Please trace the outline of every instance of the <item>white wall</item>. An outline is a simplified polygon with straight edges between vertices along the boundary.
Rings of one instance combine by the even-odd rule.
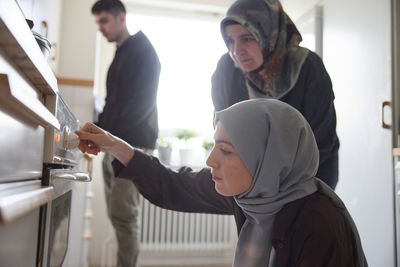
[[[95,1],[93,0],[63,0],[61,33],[60,54],[59,71],[58,76],[72,78],[94,80],[96,38],[96,34],[97,28],[93,17],[91,13],[91,7]]]
[[[320,0],[281,0],[282,5],[285,11],[290,17],[293,21],[295,21],[300,18],[303,14],[307,13],[310,10],[318,3],[323,2]]]
[[[199,13],[204,12],[224,13],[226,10],[235,0],[125,0],[124,2],[128,5],[139,7],[147,7],[147,8],[151,7],[152,9],[157,8],[177,10],[195,10]]]
[[[115,43],[109,43],[105,37],[99,32],[97,32],[96,39],[96,58],[95,62],[96,66],[95,70],[94,87],[95,95],[99,96],[101,99],[105,99],[106,95],[106,81],[108,69],[114,57],[115,51],[116,51],[116,47]]]

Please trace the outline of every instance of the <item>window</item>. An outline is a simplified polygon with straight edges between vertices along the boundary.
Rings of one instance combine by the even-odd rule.
[[[141,29],[152,43],[156,50],[161,62],[161,72],[158,93],[158,103],[159,127],[161,132],[169,129],[180,128],[194,129],[198,134],[213,136],[213,106],[211,96],[211,77],[219,59],[227,50],[220,33],[219,20],[205,20],[144,15],[138,14],[129,14],[127,18],[128,29],[132,34]]]

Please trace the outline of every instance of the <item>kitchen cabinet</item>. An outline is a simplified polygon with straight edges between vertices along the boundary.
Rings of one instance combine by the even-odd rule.
[[[59,53],[60,39],[60,35],[62,7],[62,0],[17,0],[18,3],[24,14],[27,19],[31,19],[34,23],[32,30],[40,34],[48,39],[52,45],[52,47],[48,62],[51,68],[56,75],[58,74]]]

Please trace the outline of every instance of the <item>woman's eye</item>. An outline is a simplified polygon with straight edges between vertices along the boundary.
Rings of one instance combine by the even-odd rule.
[[[233,153],[222,148],[220,148],[220,151],[225,155],[226,155]]]
[[[233,44],[233,40],[229,38],[227,39],[225,39],[225,44],[226,42],[227,46],[231,46]]]
[[[249,42],[254,40],[254,38],[250,37],[246,37],[241,40],[244,42]]]

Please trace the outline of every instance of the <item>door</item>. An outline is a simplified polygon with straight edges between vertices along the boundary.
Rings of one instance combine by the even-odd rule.
[[[338,133],[341,143],[339,158],[339,183],[336,191],[345,202],[357,225],[368,262],[370,266],[395,266],[395,243],[393,169],[393,163],[391,154],[392,146],[392,131],[382,127],[382,113],[381,108],[383,102],[392,100],[391,23],[391,0],[327,0],[324,7],[324,61],[332,79],[336,98],[335,102],[338,122]],[[390,112],[390,108],[386,108],[385,112]]]
[[[392,127],[388,129],[382,127],[382,115],[385,115],[387,124],[391,124],[391,110],[390,106],[385,107],[386,114],[382,114],[382,103],[387,101],[393,105],[392,98],[392,0],[326,0],[322,1],[312,0],[283,0],[283,6],[295,22],[316,4],[322,5],[323,13],[323,60],[332,80],[335,97],[335,105],[337,113],[337,129],[341,144],[339,152],[339,181],[336,192],[344,201],[357,225],[369,266],[377,267],[384,266],[396,266],[396,240],[394,204],[394,182],[392,153],[393,141]],[[296,11],[302,9],[300,13]]]

